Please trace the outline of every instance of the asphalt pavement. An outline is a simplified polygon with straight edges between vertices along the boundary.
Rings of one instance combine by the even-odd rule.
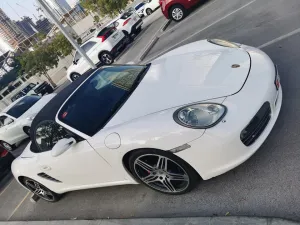
[[[144,60],[148,61],[178,46],[206,38],[222,38],[262,48],[274,61],[278,65],[283,89],[283,106],[278,120],[270,136],[256,154],[243,164],[235,169],[225,174],[207,181],[200,182],[196,189],[190,193],[180,196],[163,195],[153,191],[141,185],[134,185],[120,186],[78,191],[66,194],[60,202],[53,204],[42,201],[33,204],[20,187],[22,195],[19,199],[19,204],[13,203],[16,207],[10,217],[2,211],[5,207],[3,201],[7,202],[9,192],[0,193],[0,220],[48,220],[71,219],[130,218],[206,216],[212,216],[237,215],[278,217],[300,221],[300,119],[299,115],[300,111],[300,91],[299,87],[300,79],[299,73],[300,69],[300,52],[298,47],[300,43],[300,0],[211,0],[196,8],[190,16],[179,24],[172,24],[165,33],[160,34],[160,39]],[[18,184],[12,182],[8,189],[16,190]]]

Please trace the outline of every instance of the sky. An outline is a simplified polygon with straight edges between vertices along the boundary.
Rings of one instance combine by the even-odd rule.
[[[34,13],[36,17],[38,17],[40,12],[38,12],[36,11],[36,7],[33,5],[37,5],[36,1],[34,0],[0,0],[0,8],[3,9],[6,14],[13,20],[20,20],[20,17],[27,16],[31,17],[34,21],[35,19],[33,15]],[[75,0],[68,0],[66,1],[70,4],[72,4],[77,1]]]

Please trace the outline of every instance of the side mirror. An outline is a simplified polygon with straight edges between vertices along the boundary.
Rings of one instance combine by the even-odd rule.
[[[59,156],[61,155],[69,149],[72,145],[76,143],[76,140],[73,138],[65,138],[60,140],[59,140],[54,146],[51,152],[52,156],[55,157]]]
[[[75,60],[73,62],[74,65],[77,65],[77,62],[79,61]]]

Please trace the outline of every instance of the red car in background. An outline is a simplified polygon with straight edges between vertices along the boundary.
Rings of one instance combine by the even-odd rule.
[[[163,13],[167,19],[171,19],[177,22],[178,22],[184,19],[187,15],[187,10],[198,3],[201,0],[159,0],[160,5]]]

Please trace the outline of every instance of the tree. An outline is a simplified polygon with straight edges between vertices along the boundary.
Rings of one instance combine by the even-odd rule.
[[[97,12],[99,9],[101,13],[101,14],[106,15],[112,16],[116,16],[118,14],[127,6],[128,2],[128,0],[80,0],[81,5],[88,11]]]
[[[100,22],[100,18],[97,14],[95,17],[94,15],[94,23],[97,24]]]
[[[71,54],[73,56],[72,52],[74,48],[73,47],[72,45],[64,35],[60,33],[61,34],[56,35],[51,44],[52,48],[58,53],[59,57],[65,57]]]
[[[23,72],[28,74],[29,76],[40,75],[38,76],[44,75],[48,80],[53,87],[56,87],[56,85],[51,78],[48,73],[48,70],[53,69],[51,68],[57,67],[59,60],[59,56],[51,45],[45,45],[47,46],[42,46],[36,49],[35,51],[23,53],[19,58],[19,59],[21,66]]]

